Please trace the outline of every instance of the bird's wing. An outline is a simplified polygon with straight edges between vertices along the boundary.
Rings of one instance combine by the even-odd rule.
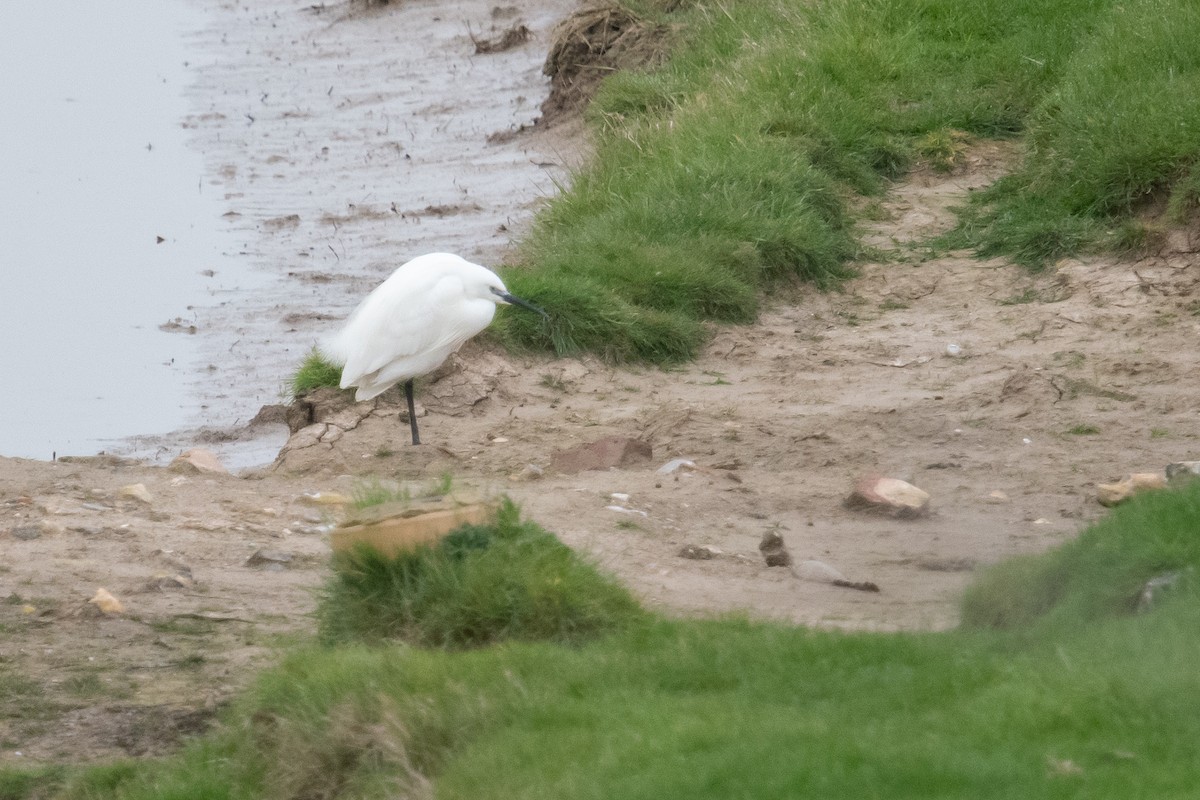
[[[330,354],[345,358],[341,385],[349,386],[395,362],[438,351],[451,352],[489,323],[495,306],[487,301],[469,301],[464,298],[461,280],[453,276],[443,276],[432,281],[386,281],[365,299],[329,346]]]

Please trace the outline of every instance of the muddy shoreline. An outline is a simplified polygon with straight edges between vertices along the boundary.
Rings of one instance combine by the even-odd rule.
[[[220,192],[227,207],[223,219],[231,245],[209,275],[211,303],[182,310],[200,345],[193,368],[194,424],[163,436],[137,436],[108,451],[162,464],[191,445],[213,448],[236,470],[270,463],[287,435],[278,425],[245,429],[262,406],[281,401],[290,374],[319,336],[337,324],[363,295],[410,256],[433,251],[456,252],[484,264],[499,264],[538,206],[583,158],[586,146],[577,124],[532,129],[550,85],[542,70],[554,26],[575,8],[574,0],[552,0],[508,6],[472,0],[374,5],[356,3],[316,6],[274,1],[247,7],[197,0],[212,22],[188,41],[194,81],[188,92],[193,110],[182,123],[207,164],[207,191]],[[501,40],[513,28],[526,32],[503,48],[479,48],[479,41]]]

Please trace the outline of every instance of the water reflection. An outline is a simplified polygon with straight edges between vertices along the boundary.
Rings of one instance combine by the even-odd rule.
[[[159,326],[179,317],[184,331],[189,323],[188,305],[203,302],[220,254],[219,217],[223,210],[213,187],[205,185],[201,155],[188,149],[180,123],[188,107],[182,93],[188,80],[183,34],[204,25],[198,11],[177,0],[149,3],[126,0],[92,3],[41,1],[8,7],[0,59],[0,108],[5,109],[0,138],[0,455],[49,459],[52,453],[93,453],[117,438],[177,428],[194,409],[187,384],[196,349],[185,331],[165,332]]]

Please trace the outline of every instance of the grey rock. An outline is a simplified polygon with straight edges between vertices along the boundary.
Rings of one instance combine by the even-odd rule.
[[[23,525],[15,528],[11,529],[10,533],[14,538],[26,541],[37,539],[41,536],[41,529],[36,525]]]
[[[245,566],[262,568],[271,571],[283,570],[293,559],[293,554],[282,551],[261,549],[251,555],[245,562]]]
[[[790,554],[787,550],[782,538],[777,532],[769,531],[764,534],[759,546],[759,549],[768,567],[783,566],[790,566],[792,562]]]

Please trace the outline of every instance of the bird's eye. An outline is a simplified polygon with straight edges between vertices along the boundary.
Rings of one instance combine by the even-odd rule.
[[[498,296],[502,297],[506,294],[503,290],[496,287],[489,287],[492,293]]]

